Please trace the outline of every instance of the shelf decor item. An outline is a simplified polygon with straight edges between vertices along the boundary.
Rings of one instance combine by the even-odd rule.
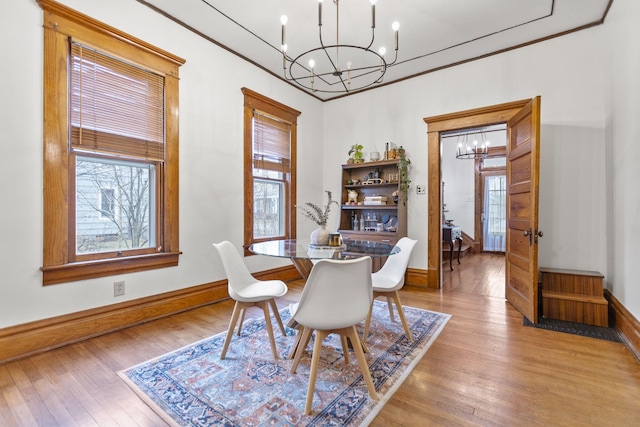
[[[411,181],[409,178],[408,171],[411,161],[406,156],[406,150],[401,146],[397,148],[398,162],[397,166],[399,174],[399,184],[400,196],[405,207],[408,199],[409,188]]]
[[[328,194],[328,199],[327,203],[324,207],[324,209],[314,203],[308,202],[305,203],[306,206],[295,206],[302,211],[304,216],[313,221],[320,227],[313,231],[310,237],[312,245],[320,246],[324,246],[328,245],[330,232],[326,227],[332,204],[340,206],[338,202],[333,200],[331,191],[324,191]]]
[[[363,146],[360,144],[353,144],[350,149],[348,153],[350,157],[347,163],[349,164],[360,163],[364,162]]]

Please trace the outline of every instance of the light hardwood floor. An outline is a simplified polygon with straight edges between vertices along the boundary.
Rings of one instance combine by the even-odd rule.
[[[372,426],[464,426],[468,425],[531,426],[640,426],[640,364],[623,344],[524,327],[521,315],[505,302],[499,271],[500,259],[493,255],[464,258],[455,268],[441,291],[423,290],[407,286],[400,292],[404,304],[454,315],[443,332],[373,422]],[[136,396],[117,376],[116,372],[226,329],[233,305],[229,300],[141,325],[0,366],[0,426],[163,426],[163,421]],[[277,303],[283,307],[300,296],[302,281],[289,283],[290,292]],[[249,311],[248,316],[255,317],[261,313]]]

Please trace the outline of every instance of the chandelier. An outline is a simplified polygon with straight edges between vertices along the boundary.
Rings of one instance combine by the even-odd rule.
[[[325,44],[322,32],[322,18],[323,0],[318,0],[318,20],[319,46],[306,51],[295,57],[289,56],[286,38],[286,25],[288,20],[286,15],[281,16],[282,32],[281,50],[283,59],[283,71],[286,81],[292,81],[305,88],[314,92],[335,93],[347,93],[363,89],[381,82],[388,67],[394,65],[397,59],[399,22],[394,22],[392,26],[394,33],[394,60],[388,63],[384,56],[386,52],[384,46],[377,52],[371,49],[375,38],[375,6],[376,0],[371,0],[371,39],[368,45],[362,46],[340,43],[339,24],[339,0],[334,0],[336,21],[335,44]]]
[[[457,136],[458,142],[456,153],[456,159],[483,159],[489,157],[489,148],[490,142],[486,137],[484,132],[478,132],[474,133],[465,133],[467,134]],[[469,135],[480,135],[480,143],[477,138],[474,138],[472,143],[469,143]],[[462,136],[462,142],[460,140]]]

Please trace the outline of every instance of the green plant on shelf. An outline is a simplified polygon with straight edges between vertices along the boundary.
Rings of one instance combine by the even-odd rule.
[[[400,193],[399,195],[404,205],[406,205],[408,199],[409,189],[411,181],[409,178],[409,168],[411,163],[410,159],[407,158],[405,149],[401,145],[397,150],[398,157],[398,161],[397,166],[399,174],[399,187]]]
[[[364,161],[363,146],[360,144],[353,144],[350,149],[348,153],[350,157],[348,161],[348,163],[361,163]]]

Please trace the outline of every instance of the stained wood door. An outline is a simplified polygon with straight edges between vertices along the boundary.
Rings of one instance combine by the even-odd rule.
[[[506,250],[506,299],[529,320],[534,323],[538,321],[538,237],[542,235],[538,228],[539,145],[540,113],[540,97],[536,97],[511,118],[507,122],[508,131],[507,150],[507,227]]]

